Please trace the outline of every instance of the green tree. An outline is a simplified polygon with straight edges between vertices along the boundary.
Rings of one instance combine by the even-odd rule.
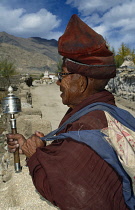
[[[124,60],[124,57],[130,54],[131,54],[131,49],[130,48],[125,45],[127,44],[122,43],[119,49],[118,48],[118,53]]]
[[[123,59],[120,55],[116,54],[118,55],[115,55],[115,60],[116,68],[118,68],[122,65],[123,61]]]
[[[57,70],[55,71],[56,75],[59,71],[60,73],[62,69],[62,62],[63,62],[61,58],[60,58],[57,63]]]
[[[11,76],[16,74],[16,69],[13,62],[8,61],[7,59],[4,59],[0,61],[0,75],[7,79],[7,80],[10,85],[10,78]]]
[[[41,79],[44,75],[44,74],[43,72],[40,76]]]
[[[121,66],[124,61],[124,57],[130,55],[132,56],[134,64],[135,62],[135,49],[132,50],[124,43],[121,44],[120,49],[119,47],[117,54],[115,51],[114,47],[112,47],[109,43],[105,37],[106,42],[106,46],[107,45],[109,50],[113,52],[115,60],[116,66],[117,68]]]
[[[133,59],[134,65],[135,63],[135,49],[133,49],[131,54]]]
[[[135,53],[134,55],[134,50],[132,50],[128,47],[127,47],[125,43],[122,43],[119,49],[118,50],[117,56],[116,54],[115,57],[116,67],[119,67],[121,64],[122,66],[122,64],[124,61],[124,57],[130,55],[131,55],[134,60]]]

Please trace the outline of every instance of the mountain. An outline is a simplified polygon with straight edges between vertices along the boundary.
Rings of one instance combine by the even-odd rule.
[[[0,32],[0,59],[6,58],[15,64],[17,72],[24,73],[33,73],[44,72],[45,70],[49,70],[50,72],[54,72],[57,68],[57,62],[59,61],[60,57],[58,54],[57,43],[57,41],[53,39],[51,40],[47,40],[39,37],[35,37],[27,38],[16,37],[5,32]]]

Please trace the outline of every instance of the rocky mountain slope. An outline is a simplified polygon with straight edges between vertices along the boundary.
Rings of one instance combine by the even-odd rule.
[[[6,58],[14,63],[18,72],[23,73],[27,73],[44,72],[45,70],[49,70],[50,72],[54,72],[57,68],[57,62],[59,61],[60,57],[58,54],[57,47],[57,41],[55,40],[47,40],[39,37],[35,37],[27,38],[16,37],[5,32],[0,32],[0,59]]]

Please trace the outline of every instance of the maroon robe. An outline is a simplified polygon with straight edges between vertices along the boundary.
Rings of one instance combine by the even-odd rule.
[[[92,149],[88,146],[83,143],[77,142],[72,139],[68,138],[68,139],[58,141],[54,141],[51,145],[37,149],[36,153],[28,160],[28,165],[34,184],[36,188],[40,194],[62,210],[108,210],[123,210],[128,209],[124,201],[124,198],[122,192],[122,182],[121,178],[109,164],[105,161]],[[96,110],[98,111],[93,111],[83,116],[78,120],[72,123],[67,125],[65,129],[60,132],[65,132],[70,130],[82,130],[101,129],[107,127],[107,123],[105,115],[103,111]],[[73,114],[82,108],[89,104],[97,102],[103,102],[115,105],[114,98],[111,93],[106,91],[102,91],[91,96],[84,101],[72,110],[71,107],[68,111],[62,120],[60,125],[64,122]]]

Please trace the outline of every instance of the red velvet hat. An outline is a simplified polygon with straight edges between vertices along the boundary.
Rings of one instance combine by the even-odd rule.
[[[59,38],[58,45],[58,53],[66,58],[65,62],[68,69],[71,72],[83,75],[88,77],[100,79],[104,79],[111,78],[115,77],[116,73],[116,67],[114,62],[114,58],[113,54],[108,48],[105,41],[101,35],[97,33],[86,24],[76,15],[72,15],[72,16],[69,22],[63,35]]]

